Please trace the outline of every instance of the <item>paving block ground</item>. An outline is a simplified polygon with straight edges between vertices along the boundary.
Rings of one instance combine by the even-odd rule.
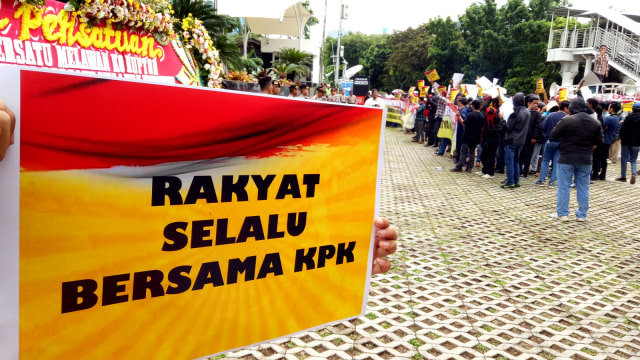
[[[386,128],[384,170],[381,197],[381,215],[387,217],[399,231],[398,252],[390,257],[394,267],[386,274],[373,276],[366,315],[334,326],[219,356],[229,359],[414,359],[640,359],[640,186],[613,181],[620,173],[619,163],[609,165],[607,181],[596,181],[591,186],[590,207],[587,222],[560,222],[549,217],[555,210],[555,189],[533,186],[534,175],[522,179],[520,189],[500,189],[499,182],[505,178],[498,174],[491,180],[472,173],[452,173],[453,162],[449,156],[435,156],[435,149],[411,142],[411,137],[396,128]],[[576,209],[575,191],[572,190],[571,211]]]

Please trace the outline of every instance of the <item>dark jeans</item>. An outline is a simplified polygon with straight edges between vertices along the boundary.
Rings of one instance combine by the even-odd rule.
[[[416,133],[417,134],[416,137],[418,141],[424,141],[425,139],[425,121],[423,120],[418,120],[415,125]]]
[[[433,133],[434,145],[439,145],[440,143],[440,141],[438,137],[437,138],[438,131],[442,121],[442,117],[437,117],[435,120],[433,128]]]
[[[432,145],[435,143],[436,137],[434,134],[435,119],[429,119],[427,122],[427,127],[425,136],[426,136],[428,142],[427,143],[428,145]]]
[[[499,144],[499,140],[495,138],[489,138],[484,140],[482,147],[481,160],[483,165],[482,170],[483,174],[488,174],[493,176],[495,168],[496,162],[496,155]]]
[[[525,177],[526,177],[529,172],[530,169],[531,159],[535,145],[533,143],[532,145],[530,141],[527,141],[523,147],[520,156],[520,167],[522,170],[521,174]]]
[[[462,169],[463,165],[466,164],[466,171],[471,172],[473,168],[475,156],[475,149],[477,145],[476,143],[468,143],[464,142],[466,143],[462,143],[460,150],[460,155],[458,164],[456,166],[457,169]]]
[[[463,141],[462,141],[464,134],[464,128],[459,123],[456,132],[456,147],[454,151],[454,155],[456,163],[461,161],[460,156],[461,158],[461,150]]]
[[[519,157],[523,146],[519,145],[505,145],[505,162],[507,179],[506,184],[509,185],[519,184],[520,172],[519,161]]]
[[[601,180],[605,180],[606,176],[607,166],[608,166],[607,161],[609,153],[610,144],[600,144],[595,148],[593,156],[593,161],[592,178],[597,178]]]
[[[505,150],[504,137],[500,136],[499,136],[497,140],[498,140],[497,156],[496,161],[496,170],[502,172],[504,172],[505,168]]]

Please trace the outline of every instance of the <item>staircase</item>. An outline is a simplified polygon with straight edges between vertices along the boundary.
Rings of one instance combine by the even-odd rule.
[[[570,9],[575,17],[592,17],[591,26],[583,29],[578,28],[557,30],[551,29],[549,37],[547,61],[561,62],[563,69],[563,85],[577,74],[578,63],[586,63],[586,71],[590,71],[592,62],[601,45],[606,45],[610,60],[608,64],[626,76],[628,82],[640,83],[640,24],[621,14],[609,11],[604,13],[615,19],[610,19],[599,12],[589,12]],[[569,13],[565,7],[556,13],[561,16],[565,12]]]

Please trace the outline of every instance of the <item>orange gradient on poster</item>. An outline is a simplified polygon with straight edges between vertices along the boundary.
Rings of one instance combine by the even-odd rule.
[[[382,112],[374,109],[334,105],[218,91],[136,83],[33,72],[23,72],[21,101],[22,149],[20,183],[20,355],[22,359],[191,359],[264,341],[361,314],[366,289],[372,222],[374,215]],[[70,96],[78,106],[63,106]]]

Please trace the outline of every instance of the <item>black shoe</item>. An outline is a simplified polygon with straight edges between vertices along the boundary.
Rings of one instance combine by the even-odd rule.
[[[458,168],[454,168],[449,171],[453,172],[462,172],[462,169]]]
[[[520,177],[522,177],[526,178],[528,176],[525,172],[525,174],[521,174]]]

